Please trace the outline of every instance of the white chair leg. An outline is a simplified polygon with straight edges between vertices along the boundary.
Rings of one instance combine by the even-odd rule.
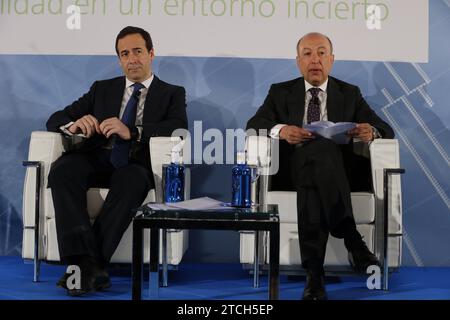
[[[383,233],[383,280],[382,289],[385,291],[389,290],[389,269],[388,252],[389,230],[388,226],[389,220],[389,179],[392,174],[403,174],[406,170],[399,168],[394,169],[390,168],[386,168],[383,170],[384,178],[383,176],[384,206],[384,210]]]

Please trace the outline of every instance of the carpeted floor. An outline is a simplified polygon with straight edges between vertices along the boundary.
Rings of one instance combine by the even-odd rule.
[[[160,290],[160,299],[167,300],[263,300],[267,299],[267,276],[261,276],[261,284],[259,288],[253,288],[253,277],[238,264],[181,264],[178,270],[169,272],[169,286]],[[399,272],[391,275],[390,280],[390,291],[367,290],[366,283],[367,278],[362,276],[349,276],[329,279],[326,286],[328,294],[330,300],[450,300],[450,268],[422,268],[402,267]],[[66,294],[65,290],[56,287],[55,283],[65,270],[64,266],[41,264],[41,281],[37,283],[32,282],[33,264],[25,264],[20,257],[0,257],[0,300],[63,300],[74,299]],[[79,299],[88,300],[131,300],[131,266],[116,267],[109,269],[112,283],[112,287],[106,291],[94,293]],[[282,275],[280,279],[280,300],[299,300],[305,284],[304,277],[289,277]],[[144,299],[147,294],[147,282],[144,282]]]

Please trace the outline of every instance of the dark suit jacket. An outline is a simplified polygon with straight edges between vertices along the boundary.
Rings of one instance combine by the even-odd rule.
[[[175,86],[162,81],[155,76],[149,88],[144,106],[142,135],[140,141],[133,140],[130,156],[147,167],[151,169],[150,162],[149,149],[148,145],[150,137],[163,136],[171,136],[172,132],[179,128],[187,129],[187,119],[186,112],[185,91],[183,87]],[[60,132],[60,127],[72,121],[75,121],[85,115],[90,114],[97,118],[100,123],[107,118],[115,117],[119,117],[125,86],[125,78],[124,76],[107,80],[97,81],[93,84],[88,92],[76,101],[62,110],[52,114],[46,124],[48,131]],[[85,140],[82,146],[70,152],[88,152],[107,144],[108,140],[104,135],[95,134],[93,137]]]
[[[280,124],[295,125],[302,128],[305,109],[305,91],[304,78],[302,77],[282,83],[273,84],[263,104],[252,118],[247,122],[247,129],[265,129],[269,132],[275,125]],[[375,113],[364,100],[358,87],[337,79],[330,76],[328,81],[327,92],[327,113],[329,121],[338,122],[347,122],[368,123],[377,129],[383,138],[394,138],[394,133],[390,126],[379,117]],[[283,190],[292,190],[293,188],[290,179],[290,169],[288,160],[293,151],[294,146],[289,145],[286,141],[280,141],[280,169],[278,173],[272,180],[272,184],[273,188]],[[346,170],[349,176],[353,170],[361,170],[353,166],[359,166],[363,161],[367,172],[369,163],[352,155],[352,144],[340,146],[346,163]],[[368,189],[367,182],[356,182],[354,189]],[[349,177],[351,185],[353,180]],[[363,183],[363,187],[358,185]]]

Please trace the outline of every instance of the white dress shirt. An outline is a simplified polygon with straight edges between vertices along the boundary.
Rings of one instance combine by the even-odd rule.
[[[320,121],[324,121],[328,120],[327,115],[326,101],[327,99],[327,90],[328,79],[320,86],[315,88],[320,88],[321,90],[319,93],[318,97],[320,101]],[[305,79],[305,101],[303,106],[305,111],[302,123],[305,124],[307,123],[308,106],[312,96],[308,89],[315,87],[309,83]],[[280,131],[286,124],[277,124],[271,129],[270,133],[270,137],[275,139],[279,139],[279,135]]]

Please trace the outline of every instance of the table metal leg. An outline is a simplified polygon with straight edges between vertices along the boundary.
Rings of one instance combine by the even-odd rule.
[[[159,275],[159,228],[151,228],[150,235],[150,256],[149,279],[149,299],[159,299],[159,286],[160,282]]]
[[[254,283],[254,288],[258,288],[259,286],[259,234],[260,232],[259,231],[255,231],[254,238]]]
[[[167,254],[167,232],[166,228],[161,230],[162,234],[162,286],[167,288],[168,284],[168,273]]]
[[[269,300],[279,300],[279,224],[278,224],[272,228],[269,235],[270,239],[270,247],[269,268]]]
[[[133,225],[133,244],[132,249],[133,247],[132,254],[132,300],[142,300],[142,284],[143,266],[142,268],[143,260],[143,229],[139,227],[138,223],[134,222]]]

